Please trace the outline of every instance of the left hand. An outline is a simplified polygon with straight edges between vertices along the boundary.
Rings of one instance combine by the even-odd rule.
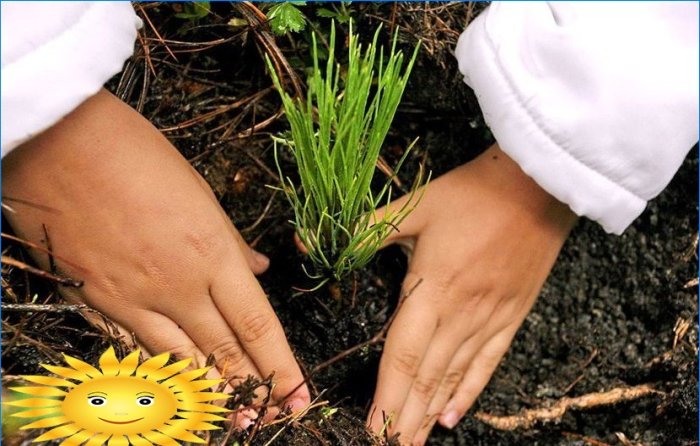
[[[388,333],[380,366],[376,391],[368,422],[375,432],[381,432],[387,418],[389,434],[399,433],[402,444],[423,445],[436,421],[450,429],[462,418],[486,385],[534,302],[577,218],[567,206],[556,200],[521,171],[518,165],[495,145],[478,158],[440,177],[427,186],[422,202],[388,239],[386,244],[398,243],[410,246],[413,252],[404,284],[404,293],[422,279],[421,283],[405,301]],[[399,208],[405,198],[392,203],[392,208]]]

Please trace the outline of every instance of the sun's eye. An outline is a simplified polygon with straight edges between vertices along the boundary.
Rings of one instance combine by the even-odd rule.
[[[137,404],[141,406],[149,406],[153,404],[154,398],[155,397],[149,396],[141,396],[137,398]]]
[[[100,406],[104,406],[108,400],[104,397],[100,396],[91,396],[87,398],[90,405],[100,407]]]

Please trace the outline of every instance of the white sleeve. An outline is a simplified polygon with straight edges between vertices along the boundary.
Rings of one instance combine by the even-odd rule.
[[[577,213],[597,221],[609,232],[620,233],[643,211],[647,201],[659,194],[669,182],[698,138],[698,2],[502,2],[495,2],[470,24],[459,40],[455,53],[465,81],[474,89],[486,121],[502,149],[511,157],[542,187]]]
[[[2,156],[23,142],[52,125],[98,91],[109,78],[121,70],[124,62],[132,53],[137,30],[141,23],[129,2],[1,2],[1,109],[1,138]]]

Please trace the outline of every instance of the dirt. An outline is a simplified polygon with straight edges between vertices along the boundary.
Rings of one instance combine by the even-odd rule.
[[[539,299],[517,335],[513,345],[470,414],[452,431],[436,428],[428,445],[698,445],[697,362],[697,285],[689,282],[697,277],[698,149],[693,149],[673,181],[622,236],[607,235],[598,225],[582,218],[567,241]],[[284,118],[249,136],[243,130],[277,112],[279,103],[273,94],[266,94],[248,104],[184,129],[165,133],[212,186],[220,202],[247,240],[272,258],[272,267],[260,279],[280,318],[301,365],[307,370],[378,334],[395,308],[406,261],[399,249],[386,249],[366,268],[339,285],[308,294],[294,290],[312,285],[299,267],[304,260],[293,248],[289,206],[280,194],[265,186],[277,182],[269,133],[285,129]],[[253,33],[241,31],[231,42],[193,53],[178,53],[178,61],[170,60],[163,46],[151,40],[155,73],[142,89],[147,62],[138,56],[109,86],[162,128],[172,127],[268,87],[270,83],[264,71]],[[453,59],[422,52],[386,144],[385,157],[391,166],[414,137],[421,137],[399,178],[408,185],[421,160],[436,176],[476,156],[493,142],[471,91],[463,83]],[[371,445],[377,442],[362,427],[374,388],[381,347],[377,342],[315,373],[310,379],[316,396],[330,402],[301,421],[280,423],[255,434],[252,444],[264,445],[276,435],[273,444],[312,445]],[[48,344],[48,350],[17,339],[3,326],[3,366],[5,374],[37,373],[37,362],[58,360],[51,350],[86,356],[83,352],[100,352],[107,340],[103,336],[79,337],[86,326],[78,315],[53,315],[37,322],[15,313],[6,313],[2,320],[15,326],[21,322],[26,335]],[[532,428],[510,432],[495,430],[471,416],[477,410],[496,415],[511,415],[527,408],[543,407],[562,398],[647,383],[664,394],[597,409],[568,412],[559,423],[537,424]],[[168,5],[146,9],[161,34],[177,40],[203,41],[232,34],[224,26],[203,28],[174,18]],[[370,28],[395,14],[400,25],[425,12],[366,4],[354,6],[360,26]],[[14,272],[18,300],[35,293],[52,302],[52,286]],[[296,67],[304,62],[305,37],[277,38],[282,51]],[[234,7],[218,4],[210,20],[216,25],[239,15]],[[677,321],[687,321],[688,331],[674,342]],[[451,18],[465,11],[450,9]],[[289,159],[284,159],[283,168],[290,172]],[[9,299],[3,285],[3,302]],[[246,433],[231,438],[246,439]],[[137,55],[144,53],[137,43]]]

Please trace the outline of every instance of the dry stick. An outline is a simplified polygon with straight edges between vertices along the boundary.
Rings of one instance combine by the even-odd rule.
[[[170,49],[160,34],[157,29],[153,24],[144,9],[141,5],[137,3],[136,5],[144,17],[156,36],[158,40],[164,47],[171,57],[177,62],[180,62],[175,55]],[[155,71],[153,74],[155,75]]]
[[[7,256],[3,255],[0,259],[2,263],[13,266],[21,270],[60,284],[63,285],[78,288],[82,287],[83,281],[65,277],[58,276],[34,267]]]
[[[272,90],[273,87],[268,87],[256,93],[241,99],[233,103],[221,106],[214,110],[182,122],[174,126],[160,129],[160,131],[164,133],[184,129],[205,121],[216,116],[227,112],[231,110],[242,106],[252,101],[258,100],[263,96]]]
[[[83,311],[92,311],[92,309],[86,305],[82,304],[77,305],[63,304],[28,304],[2,303],[0,307],[3,312],[28,312],[51,313],[56,313],[60,314],[67,313],[79,313]]]
[[[563,436],[572,439],[581,441],[592,446],[613,446],[611,445],[595,439],[578,434],[569,432],[563,432]]]
[[[274,200],[279,190],[274,190],[271,196],[262,212],[254,222],[249,226],[245,228],[240,231],[242,233],[246,233],[251,231],[255,229],[263,220],[266,217],[270,210]]]
[[[297,96],[303,97],[301,82],[296,73],[291,67],[277,46],[274,38],[267,27],[264,28],[260,26],[268,21],[264,13],[249,1],[239,3],[235,3],[239,10],[251,25],[256,38],[270,56],[280,79],[283,79],[281,67],[288,75]]]
[[[44,233],[45,241],[48,253],[48,258],[50,271],[52,274],[56,274],[57,270],[54,257],[52,253],[52,246],[47,227],[46,225],[42,223],[42,228]]]
[[[418,286],[424,281],[421,277],[410,290],[401,297],[394,312],[377,334],[370,339],[354,346],[313,367],[309,373],[302,382],[286,395],[283,399],[285,400],[306,383],[316,374],[320,371],[364,348],[384,341],[387,333],[406,300],[410,297]]]
[[[62,261],[68,265],[78,270],[85,271],[85,269],[75,264],[63,257],[56,254],[52,252],[50,248],[46,248],[42,246],[27,240],[5,233],[0,233],[0,236],[3,238],[14,241],[23,245],[27,247],[47,254],[54,259],[58,259]]]
[[[523,410],[516,415],[504,416],[498,416],[483,412],[474,413],[474,418],[487,424],[496,429],[510,431],[521,428],[526,429],[531,427],[537,422],[546,422],[559,421],[569,409],[588,409],[600,406],[617,404],[621,402],[634,400],[651,395],[663,395],[664,393],[655,389],[647,384],[624,388],[617,388],[604,392],[596,392],[576,397],[564,397],[550,407]]]

